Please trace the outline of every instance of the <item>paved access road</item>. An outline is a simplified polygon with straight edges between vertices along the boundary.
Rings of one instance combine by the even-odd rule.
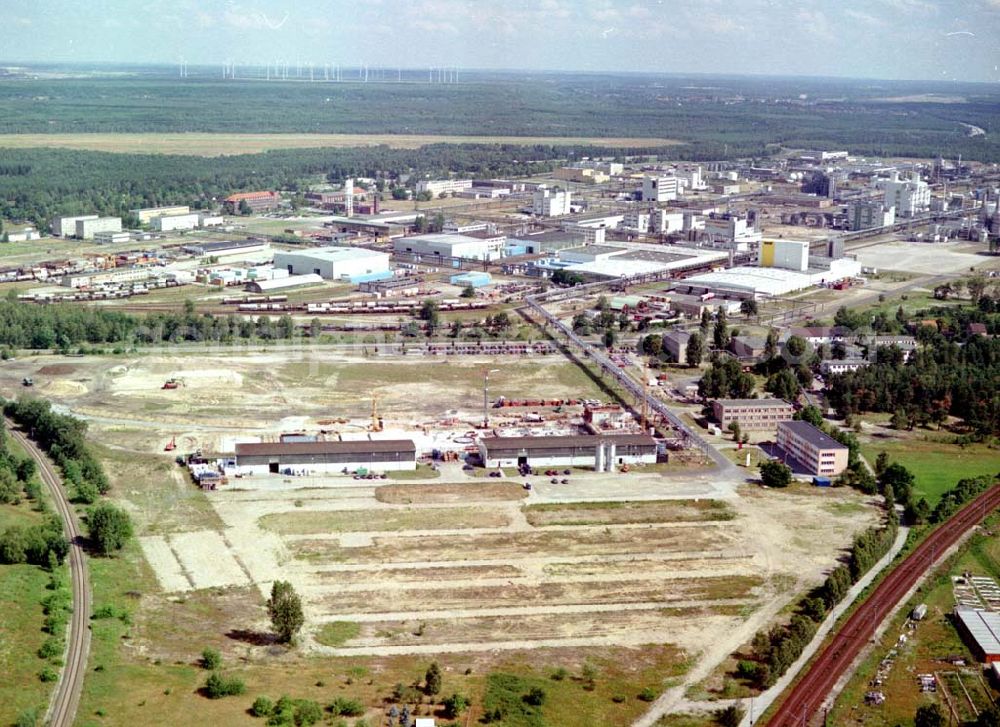
[[[790,727],[809,724],[821,705],[829,696],[838,680],[847,673],[855,658],[869,642],[881,621],[887,617],[928,569],[952,546],[994,509],[1000,506],[1000,485],[995,485],[966,505],[934,531],[877,586],[875,590],[845,623],[769,720],[768,724],[774,727]]]
[[[61,484],[61,480],[54,466],[32,441],[11,426],[8,420],[8,431],[25,449],[36,462],[42,480],[49,490],[70,545],[68,557],[71,575],[73,610],[67,633],[67,649],[64,666],[58,683],[53,695],[45,721],[50,727],[70,727],[74,722],[79,702],[88,659],[91,632],[89,625],[91,605],[91,594],[87,564],[78,521]]]

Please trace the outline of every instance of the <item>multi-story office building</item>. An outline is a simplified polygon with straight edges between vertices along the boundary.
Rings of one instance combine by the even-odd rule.
[[[718,399],[713,402],[713,416],[723,429],[728,428],[731,423],[736,422],[743,431],[775,431],[780,422],[791,420],[794,412],[793,406],[785,400],[770,398],[772,399]]]
[[[469,179],[456,179],[454,180],[422,180],[417,182],[416,189],[417,193],[428,192],[434,197],[438,197],[442,194],[454,194],[464,190],[470,189],[473,185],[473,180]]]
[[[781,421],[778,425],[776,441],[781,450],[794,459],[812,475],[830,477],[838,475],[848,467],[848,448],[807,422],[799,420]]]

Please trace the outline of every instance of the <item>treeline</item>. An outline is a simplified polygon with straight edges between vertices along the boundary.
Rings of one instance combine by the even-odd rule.
[[[936,524],[941,523],[948,519],[964,505],[994,485],[1000,477],[1000,472],[993,476],[982,476],[960,480],[956,486],[944,494],[930,516],[930,521]]]
[[[291,317],[286,315],[273,319],[267,316],[259,316],[256,321],[246,317],[196,314],[192,306],[186,305],[182,311],[139,316],[97,308],[66,304],[38,305],[5,300],[0,302],[0,346],[11,348],[42,349],[56,348],[65,349],[83,344],[113,344],[200,341],[228,342],[239,339],[286,339],[292,336],[295,327]]]
[[[736,675],[762,689],[772,686],[799,657],[830,610],[844,599],[851,587],[879,560],[889,552],[898,532],[898,522],[894,510],[889,509],[885,524],[880,528],[870,528],[856,537],[850,551],[847,565],[838,565],[828,576],[824,583],[805,596],[797,605],[796,612],[786,624],[759,631],[752,640],[750,658],[739,660]]]
[[[18,423],[49,455],[61,469],[65,486],[72,486],[71,495],[75,502],[91,504],[110,491],[110,484],[102,465],[85,441],[86,423],[72,416],[53,412],[49,402],[41,399],[22,398],[15,401],[2,402],[4,414]],[[133,536],[133,526],[129,514],[104,500],[88,510],[85,517],[91,544],[96,552],[109,556],[122,549]]]
[[[69,545],[64,535],[59,519],[49,511],[36,478],[36,465],[30,457],[21,458],[12,453],[8,444],[8,435],[4,423],[0,419],[0,504],[20,504],[22,497],[32,502],[35,508],[45,515],[44,522],[29,526],[13,525],[0,532],[0,564],[18,564],[27,563],[45,567],[62,562],[68,552]]]
[[[15,401],[8,401],[3,404],[4,414],[19,424],[49,455],[61,469],[65,483],[73,488],[74,499],[88,504],[109,491],[110,485],[100,461],[93,454],[85,440],[86,423],[72,416],[53,412],[49,401],[33,398],[22,398]]]

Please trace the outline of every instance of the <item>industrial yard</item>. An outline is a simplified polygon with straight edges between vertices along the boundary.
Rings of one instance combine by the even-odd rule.
[[[333,352],[312,352],[319,360],[299,360],[297,352],[207,353],[150,351],[137,356],[21,358],[5,366],[0,391],[13,396],[23,375],[33,375],[39,392],[87,420],[92,436],[103,444],[113,486],[137,523],[139,548],[151,575],[134,636],[141,649],[127,651],[125,658],[136,665],[190,658],[191,638],[183,627],[175,639],[156,638],[163,617],[189,598],[223,599],[232,618],[221,617],[203,636],[268,671],[267,642],[253,648],[224,634],[267,629],[250,605],[264,596],[275,578],[289,580],[303,596],[307,620],[301,657],[351,658],[354,664],[376,665],[391,657],[470,659],[487,671],[528,650],[554,664],[579,668],[576,653],[598,662],[622,649],[645,654],[669,646],[686,667],[663,673],[650,686],[694,683],[783,608],[791,596],[819,582],[855,534],[877,519],[865,498],[846,490],[771,493],[743,483],[743,475],[683,464],[635,466],[628,474],[610,475],[575,467],[555,483],[539,473],[523,479],[510,470],[495,479],[450,460],[374,482],[342,474],[258,475],[236,479],[214,491],[201,492],[163,446],[174,441],[180,451],[223,451],[241,438],[275,442],[280,432],[324,430],[365,439],[372,397],[358,393],[374,387],[386,428],[378,437],[410,437],[425,451],[463,437],[480,415],[482,360],[436,362],[400,357],[372,362]],[[537,360],[491,358],[490,398],[607,398],[573,361],[550,355]],[[517,432],[568,426],[551,407],[491,409],[492,426],[503,428],[506,417]],[[642,702],[632,699],[619,715],[639,713]],[[706,631],[726,635],[705,646]],[[523,421],[533,411],[544,421]],[[161,388],[171,378],[178,388]]]

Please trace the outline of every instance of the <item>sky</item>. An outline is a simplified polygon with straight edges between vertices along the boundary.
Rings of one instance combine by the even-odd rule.
[[[0,0],[0,63],[41,62],[177,63],[183,57],[189,65],[278,62],[424,68],[431,66],[481,68],[833,76],[892,79],[922,79],[1000,82],[1000,0],[266,0]]]

